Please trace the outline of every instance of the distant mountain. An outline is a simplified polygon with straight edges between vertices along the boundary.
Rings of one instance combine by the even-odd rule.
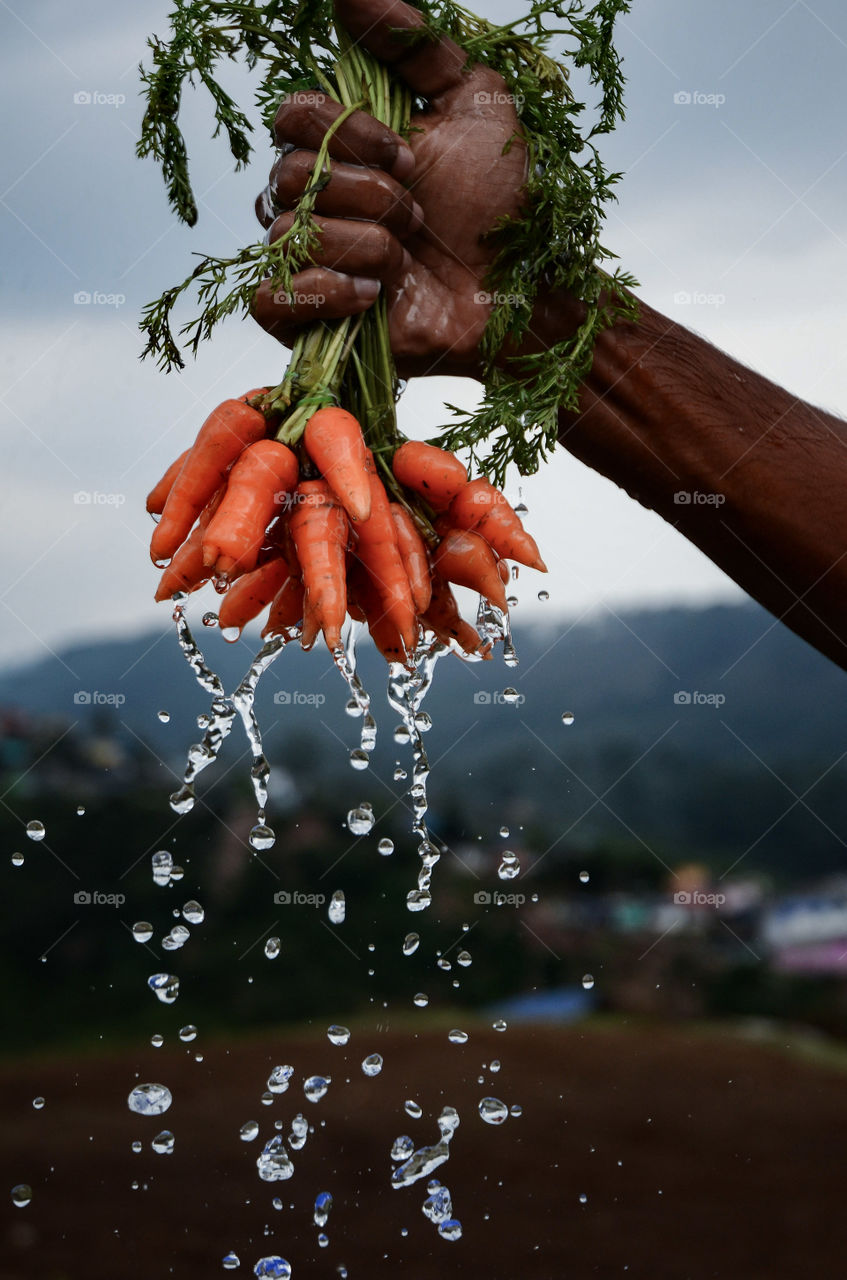
[[[754,604],[638,611],[581,622],[515,627],[519,666],[507,668],[499,656],[491,663],[466,664],[451,656],[439,662],[425,708],[434,723],[426,742],[438,779],[436,804],[461,824],[484,819],[494,810],[509,813],[567,848],[611,837],[666,857],[683,847],[689,852],[747,857],[752,866],[762,855],[781,864],[809,857],[819,866],[842,866],[847,857],[847,792],[845,772],[847,677]],[[71,720],[114,716],[170,764],[180,760],[210,699],[197,685],[171,634],[163,632],[79,646],[0,674],[0,704]],[[345,766],[348,749],[356,745],[358,723],[342,713],[348,692],[324,653],[304,654],[293,644],[266,675],[257,705],[272,759],[305,768],[304,741],[324,777]],[[374,765],[388,776],[403,750],[390,736],[398,718],[384,703],[385,666],[367,643],[360,656],[360,674],[371,693],[381,733]],[[205,652],[230,691],[250,664],[255,637],[228,646],[218,633],[198,627]],[[502,690],[511,686],[518,692],[518,704],[503,703]],[[171,722],[160,724],[158,710],[168,710]]]

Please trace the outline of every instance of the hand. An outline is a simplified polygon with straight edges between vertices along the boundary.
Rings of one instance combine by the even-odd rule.
[[[501,76],[480,64],[464,72],[465,55],[448,39],[410,49],[388,29],[420,27],[420,13],[400,0],[335,0],[340,23],[372,53],[390,65],[428,105],[413,118],[408,144],[364,112],[357,112],[342,125],[330,141],[331,177],[314,204],[322,241],[314,256],[316,265],[293,276],[293,304],[275,300],[269,287],[261,286],[252,312],[259,323],[286,345],[292,345],[299,328],[311,322],[356,314],[370,307],[381,285],[386,294],[391,344],[401,377],[437,374],[479,376],[482,367],[478,346],[491,307],[480,296],[495,250],[484,238],[502,216],[518,214],[526,171],[526,151],[519,138],[504,155],[503,147],[519,130],[517,116]],[[292,223],[291,209],[306,186],[323,134],[342,109],[325,95],[315,92],[286,98],[275,117],[275,138],[284,151],[271,170],[269,186],[257,200],[257,215],[274,242]]]

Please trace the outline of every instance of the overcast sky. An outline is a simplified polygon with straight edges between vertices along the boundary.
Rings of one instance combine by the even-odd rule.
[[[3,573],[0,661],[20,661],[84,637],[166,625],[166,608],[151,603],[156,578],[145,549],[150,531],[143,496],[168,463],[190,442],[206,413],[222,398],[279,377],[285,353],[250,322],[231,321],[184,374],[165,376],[138,361],[137,319],[142,304],[190,271],[192,252],[230,253],[259,234],[251,206],[272,159],[260,134],[255,164],[236,176],[223,145],[210,143],[208,102],[197,92],[186,106],[201,221],[193,232],[179,227],[167,207],[159,172],[133,155],[141,114],[136,67],[150,31],[164,31],[165,0],[0,0],[0,97],[3,115],[0,407],[3,417]],[[839,0],[638,0],[618,33],[628,78],[626,123],[603,145],[608,164],[626,173],[607,224],[606,242],[639,279],[644,299],[794,392],[841,415],[847,414],[843,288],[847,231],[843,86],[847,41],[847,14]],[[742,597],[737,589],[671,528],[562,452],[543,475],[521,485],[532,529],[553,568],[548,580],[523,584],[520,609],[575,614],[645,603]],[[471,403],[474,384],[434,378],[408,387],[400,420],[410,434],[430,435],[444,399]],[[485,0],[477,8],[492,19],[514,16],[516,5]],[[118,304],[74,301],[78,294],[118,295]],[[552,599],[544,606],[533,599],[543,585]],[[678,294],[710,298],[710,302],[678,302]],[[74,500],[79,493],[99,496],[86,505]]]

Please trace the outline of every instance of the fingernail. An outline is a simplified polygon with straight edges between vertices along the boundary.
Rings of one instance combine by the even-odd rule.
[[[379,293],[381,288],[381,284],[378,280],[369,278],[354,278],[354,292],[359,300],[371,302],[375,300]]]
[[[411,150],[405,143],[401,143],[398,147],[397,154],[391,171],[393,176],[399,181],[402,182],[409,178],[414,170],[415,166],[414,156]]]
[[[411,232],[416,232],[423,226],[425,218],[424,212],[421,206],[415,201],[412,208],[412,215],[409,228]]]

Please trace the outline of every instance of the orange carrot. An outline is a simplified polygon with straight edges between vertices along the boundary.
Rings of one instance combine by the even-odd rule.
[[[262,638],[280,635],[297,626],[303,616],[304,589],[299,577],[290,573],[273,599],[267,623],[262,632]]]
[[[177,592],[192,592],[208,581],[210,574],[203,561],[202,542],[206,527],[220,504],[224,490],[222,486],[201,513],[198,523],[184,543],[179,547],[162,574],[155,596],[156,601],[168,600]]]
[[[290,570],[286,561],[280,554],[258,568],[241,576],[227,591],[218,612],[219,624],[222,629],[237,628],[240,632],[243,627],[269,605],[290,575]]]
[[[453,529],[444,537],[433,555],[433,568],[445,580],[478,592],[504,613],[507,609],[505,590],[499,574],[497,557],[483,537],[473,531]]]
[[[466,469],[455,455],[438,447],[415,441],[406,441],[394,454],[392,464],[394,475],[400,483],[420,494],[437,510],[445,509],[468,480]]]
[[[500,558],[513,560],[543,572],[547,571],[535,540],[525,530],[504,495],[482,477],[469,483],[459,492],[450,505],[450,517],[455,527],[475,531],[483,536]]]
[[[349,526],[346,514],[324,480],[302,481],[294,495],[295,501],[288,521],[302,573],[304,589],[302,647],[310,650],[319,631],[323,631],[328,648],[332,651],[340,646],[341,629],[346,616],[346,593],[345,560]]]
[[[360,425],[354,416],[345,410],[334,406],[328,406],[317,410],[308,421],[303,438],[306,451],[350,517],[359,522],[367,521],[371,508],[371,491],[365,467],[366,448]]]
[[[432,600],[428,609],[422,616],[421,621],[443,644],[449,644],[451,640],[455,640],[465,652],[470,654],[479,652],[484,659],[491,659],[491,644],[483,645],[482,639],[473,627],[461,618],[456,600],[449,586],[436,572],[432,574]]]
[[[361,563],[353,560],[348,571],[348,612],[354,609],[359,619],[367,623],[369,633],[378,650],[389,663],[396,662],[405,663],[407,659],[406,648],[397,627],[384,611],[378,592]]]
[[[265,420],[262,414],[239,400],[228,400],[216,408],[204,423],[191,450],[174,482],[151,540],[151,558],[157,563],[168,560],[185,539],[202,509],[220,486],[230,466],[245,448],[265,435]]]
[[[261,440],[244,449],[230,472],[221,506],[209,525],[203,543],[205,564],[216,567],[217,574],[231,576],[234,571],[248,572],[255,567],[259,550],[262,545],[266,528],[281,510],[283,501],[296,488],[299,471],[296,455],[286,446],[275,440]]]
[[[418,614],[424,613],[429,606],[432,593],[429,562],[426,547],[413,519],[407,510],[398,503],[392,503],[390,508],[397,532],[398,548],[406,569],[415,609]]]
[[[353,549],[356,556],[365,566],[381,600],[384,613],[393,621],[409,653],[415,648],[418,636],[418,624],[409,581],[398,546],[397,528],[391,514],[391,505],[385,490],[377,474],[372,455],[368,452],[366,462],[371,494],[371,513],[369,518],[356,526],[357,539]]]
[[[191,451],[190,448],[184,451],[168,468],[161,478],[149,493],[146,504],[146,510],[152,515],[161,515],[168,497],[178,474]]]

